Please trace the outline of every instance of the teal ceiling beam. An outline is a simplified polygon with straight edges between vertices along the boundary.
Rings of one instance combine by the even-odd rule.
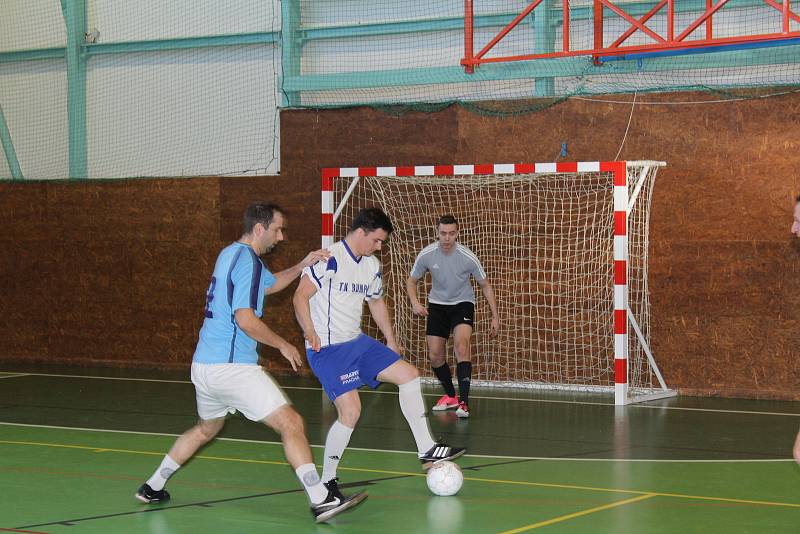
[[[582,76],[598,76],[698,69],[729,68],[742,66],[796,63],[800,57],[800,45],[775,48],[741,50],[697,55],[617,61],[599,66],[594,66],[591,56],[580,56],[485,64],[476,69],[474,74],[466,74],[461,66],[322,74],[284,78],[284,89],[291,91],[318,91],[410,86],[434,84],[467,83],[485,81],[536,78]]]
[[[544,0],[541,11],[534,11],[533,16],[533,25],[534,53],[539,54],[543,54],[555,52],[556,39],[555,34],[556,24],[554,24],[555,14],[552,8],[554,4],[554,0]],[[537,78],[534,83],[535,85],[535,95],[539,97],[548,97],[555,94],[555,84],[553,78]]]
[[[5,52],[0,52],[0,64],[5,63],[19,62],[39,60],[64,60],[66,53],[65,48],[60,47],[58,48],[35,49],[25,50],[21,50]]]
[[[459,83],[471,83],[482,81],[520,79],[536,77],[546,77],[582,74],[593,65],[590,57],[573,57],[554,60],[546,59],[524,62],[514,62],[483,65],[472,74],[467,74],[461,66],[403,69],[308,75],[284,78],[284,88],[293,91],[319,91],[408,86]]]
[[[24,179],[12,141],[9,129],[1,105],[0,107],[0,144],[2,144],[8,166],[10,170],[12,178],[16,180],[20,180]]]
[[[301,19],[300,0],[281,0],[281,50],[282,72],[276,82],[282,94],[281,107],[286,108],[297,107],[301,101],[300,93],[293,91],[287,91],[283,84],[283,78],[288,77],[298,77],[301,73],[302,43],[298,31]]]
[[[87,158],[88,154],[87,143],[86,108],[86,67],[87,59],[82,46],[85,40],[86,26],[86,0],[61,0],[62,13],[65,21],[67,39],[66,52],[67,88],[68,137],[69,151],[69,178],[87,178]]]
[[[281,32],[264,32],[258,33],[212,36],[158,40],[147,40],[111,43],[86,43],[81,40],[79,44],[84,54],[89,56],[143,52],[152,52],[187,49],[233,46],[240,46],[274,44],[281,41]],[[0,52],[0,63],[53,59],[66,59],[66,50],[63,46],[54,48],[22,50],[5,52]]]
[[[176,50],[236,46],[243,46],[272,44],[280,42],[280,32],[256,33],[210,36],[155,40],[149,40],[109,43],[97,43],[85,45],[86,53],[91,56],[110,54],[119,54],[145,52],[154,52]]]
[[[464,25],[464,16],[403,21],[318,27],[312,27],[308,26],[300,28],[302,39],[309,41],[316,40],[350,38],[385,35],[445,31],[463,31]],[[502,13],[490,15],[475,16],[475,28],[504,26],[513,20],[518,13]]]

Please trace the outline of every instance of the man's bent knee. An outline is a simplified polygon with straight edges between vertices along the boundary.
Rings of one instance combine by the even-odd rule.
[[[456,343],[454,346],[454,350],[456,357],[458,361],[466,361],[470,359],[470,345],[467,341],[466,343]]]
[[[420,374],[419,375],[419,370],[415,367],[409,364],[407,369],[404,370],[404,373],[407,379],[403,383],[419,378]]]
[[[207,442],[213,439],[217,435],[224,425],[224,418],[219,418],[221,419],[200,420],[193,430],[198,439],[202,440],[203,442]]]
[[[420,376],[417,368],[404,360],[399,360],[378,375],[378,380],[399,385],[412,381]]]
[[[446,360],[444,354],[436,354],[430,353],[429,357],[432,367],[436,368],[440,367],[445,364]]]
[[[338,415],[338,420],[341,424],[354,429],[360,417],[361,409],[361,404],[360,399],[356,390],[352,390],[336,398],[334,402]]]
[[[265,424],[280,434],[289,433],[304,432],[304,422],[302,417],[295,409],[288,405],[283,405],[262,420]]]
[[[360,417],[360,409],[348,408],[340,409],[338,415],[338,419],[340,423],[350,428],[355,428],[356,425]]]

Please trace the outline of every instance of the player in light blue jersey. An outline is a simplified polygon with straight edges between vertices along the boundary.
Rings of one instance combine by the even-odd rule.
[[[309,253],[299,264],[273,275],[258,257],[270,251],[284,239],[285,219],[283,211],[273,204],[254,203],[244,213],[244,232],[239,240],[226,247],[218,256],[206,298],[205,317],[192,363],[191,376],[195,388],[199,422],[178,438],[153,475],[136,493],[136,498],[145,503],[157,503],[169,500],[170,495],[164,488],[169,478],[203,446],[214,438],[222,429],[227,415],[239,411],[250,420],[264,423],[280,434],[287,460],[294,469],[310,500],[312,513],[318,522],[323,522],[343,511],[352,508],[367,497],[364,492],[345,497],[337,488],[327,488],[321,481],[312,457],[301,417],[288,402],[281,389],[272,378],[258,363],[257,343],[262,343],[278,349],[296,371],[302,360],[296,348],[276,333],[262,321],[264,296],[282,290],[298,276],[304,268],[328,257],[328,251],[320,250]]]
[[[322,479],[328,487],[337,487],[337,467],[361,413],[361,403],[357,389],[364,384],[375,389],[382,381],[398,385],[400,408],[409,425],[417,446],[418,456],[424,469],[439,461],[454,459],[464,453],[464,449],[437,442],[432,437],[425,414],[418,370],[400,357],[403,350],[395,337],[387,308],[383,299],[382,272],[380,262],[373,254],[381,249],[393,229],[389,217],[378,208],[360,209],[345,239],[329,247],[331,257],[305,269],[294,297],[295,313],[304,332],[309,363],[337,410],[338,417],[327,434]],[[373,318],[387,340],[385,345],[366,335],[360,329],[365,301]]]
[[[427,246],[418,254],[406,283],[406,290],[414,313],[426,318],[426,338],[432,370],[441,383],[445,393],[432,408],[436,412],[455,408],[458,417],[464,418],[469,417],[469,393],[472,372],[471,351],[471,338],[474,322],[475,296],[469,277],[475,278],[491,310],[490,336],[495,337],[500,326],[495,296],[482,265],[477,256],[467,247],[458,242],[459,228],[457,221],[451,214],[440,217],[437,225],[438,241]],[[453,345],[457,362],[456,373],[459,385],[459,397],[455,398],[455,390],[452,380],[451,369],[446,360],[446,343],[452,332],[454,340]],[[427,271],[431,273],[431,290],[428,296],[427,310],[420,302],[417,295],[417,282],[424,277]]]

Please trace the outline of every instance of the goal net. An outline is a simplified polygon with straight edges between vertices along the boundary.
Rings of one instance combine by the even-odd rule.
[[[395,229],[381,255],[384,271],[385,300],[393,312],[397,337],[406,348],[406,358],[430,378],[425,337],[425,319],[412,314],[404,286],[418,252],[437,238],[436,222],[441,215],[454,214],[460,225],[460,242],[472,249],[481,260],[496,295],[502,328],[494,339],[489,336],[490,313],[485,299],[476,284],[476,317],[473,338],[473,383],[614,392],[617,405],[674,395],[664,383],[650,351],[650,309],[647,280],[648,227],[654,181],[660,162],[571,163],[350,168],[323,168],[323,247],[345,236],[358,209],[377,205],[390,216]],[[380,339],[381,334],[366,313],[364,331]],[[431,287],[428,275],[417,288],[422,301]]]

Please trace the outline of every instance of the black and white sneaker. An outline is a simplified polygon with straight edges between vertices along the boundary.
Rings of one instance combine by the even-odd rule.
[[[143,503],[161,503],[170,500],[170,494],[164,489],[158,491],[154,490],[145,482],[136,492],[135,497]]]
[[[338,488],[337,479],[335,478],[324,484],[328,491],[327,498],[321,503],[311,506],[311,511],[315,518],[317,523],[324,522],[345,511],[353,508],[362,502],[367,498],[367,493],[363,492],[359,492],[349,496],[344,496]]]
[[[336,477],[327,482],[322,484],[328,489],[328,491],[341,500],[345,500],[345,496],[342,494],[338,484],[338,477]]]
[[[424,469],[428,469],[435,463],[443,461],[449,461],[461,456],[466,452],[466,448],[451,447],[444,443],[436,443],[432,448],[425,453],[418,455]]]

